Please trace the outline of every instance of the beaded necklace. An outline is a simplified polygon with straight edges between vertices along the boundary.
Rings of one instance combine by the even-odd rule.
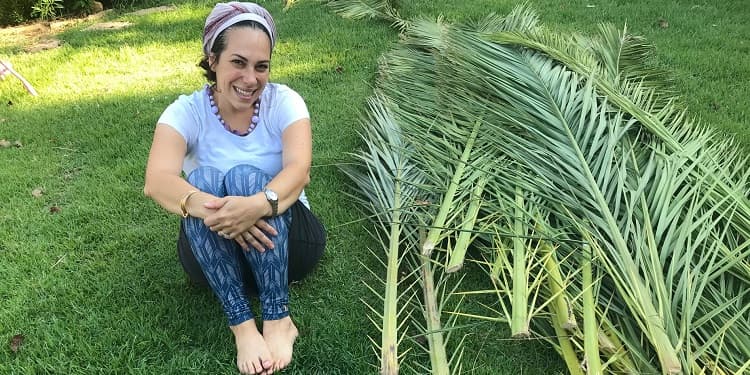
[[[215,102],[214,98],[212,94],[213,86],[206,85],[206,90],[209,100],[212,111],[216,116],[219,121],[227,131],[239,136],[245,136],[251,133],[255,129],[259,122],[259,116],[260,98],[254,102],[254,110],[248,130],[244,132],[237,130],[233,129],[228,125],[226,123],[219,112],[219,109]]]

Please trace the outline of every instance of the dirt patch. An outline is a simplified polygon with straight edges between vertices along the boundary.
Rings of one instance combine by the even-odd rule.
[[[32,53],[59,47],[62,43],[53,36],[70,27],[83,22],[102,19],[113,10],[106,10],[86,17],[61,20],[49,22],[39,22],[0,29],[0,41],[6,41],[11,41],[10,45],[23,45],[26,52]],[[131,26],[133,23],[122,21],[113,21],[109,22],[97,22],[85,30],[118,30]],[[169,11],[176,9],[174,6],[160,6],[155,8],[142,9],[134,12],[123,14],[123,16],[128,15],[142,16],[154,13]],[[7,43],[0,42],[0,48]]]
[[[106,30],[117,30],[127,28],[133,24],[129,22],[117,21],[112,22],[105,22],[97,23],[86,28],[85,30],[89,31]]]
[[[33,53],[42,51],[56,48],[62,45],[61,41],[57,39],[53,38],[49,38],[45,37],[36,41],[34,44],[27,47],[24,50],[29,53]]]
[[[160,7],[156,7],[145,9],[143,9],[129,13],[127,14],[130,15],[141,16],[159,12],[170,11],[176,9],[176,7],[174,6],[158,6]]]

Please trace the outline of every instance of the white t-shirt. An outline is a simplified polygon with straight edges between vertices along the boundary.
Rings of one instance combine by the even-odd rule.
[[[182,135],[187,145],[187,152],[183,165],[183,172],[187,175],[199,166],[212,166],[224,172],[239,164],[250,164],[275,177],[282,170],[282,133],[289,125],[301,119],[310,118],[305,102],[297,92],[282,84],[268,83],[261,94],[259,114],[260,121],[255,129],[246,136],[238,136],[226,130],[213,112],[205,87],[188,95],[181,95],[177,100],[167,107],[160,117],[158,122],[172,127]],[[299,199],[309,207],[304,190]]]

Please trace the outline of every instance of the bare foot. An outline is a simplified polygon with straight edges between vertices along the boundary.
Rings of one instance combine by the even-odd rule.
[[[296,327],[289,316],[278,320],[264,320],[263,325],[263,336],[275,361],[274,370],[280,370],[288,366],[292,359],[293,347],[295,340],[298,335],[298,331]]]
[[[272,374],[274,364],[269,348],[264,339],[257,329],[254,319],[251,319],[234,326],[229,326],[234,335],[237,349],[237,365],[241,374]]]

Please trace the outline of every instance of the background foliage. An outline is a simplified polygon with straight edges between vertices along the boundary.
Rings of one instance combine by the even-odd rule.
[[[34,13],[34,8],[44,4],[45,0],[0,0],[0,27],[19,24],[41,18],[39,15]],[[93,0],[64,0],[59,3],[63,6],[56,12],[56,16],[70,16],[86,14],[90,11]],[[120,8],[130,8],[155,6],[166,2],[162,0],[99,0],[103,5],[105,9]]]

